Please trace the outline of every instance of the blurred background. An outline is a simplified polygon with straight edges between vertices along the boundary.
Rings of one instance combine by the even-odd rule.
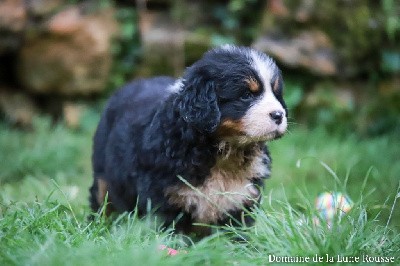
[[[326,183],[328,172],[315,169],[315,162],[310,162],[308,167],[296,169],[296,161],[307,156],[313,156],[327,163],[342,179],[349,178],[351,197],[360,191],[365,176],[370,177],[370,190],[378,190],[376,200],[382,203],[387,197],[393,200],[399,180],[400,162],[400,0],[337,0],[333,1],[311,0],[263,0],[169,0],[0,0],[0,204],[47,194],[53,185],[46,180],[55,179],[71,198],[78,197],[77,205],[85,205],[91,173],[90,161],[91,139],[106,99],[117,88],[133,78],[160,75],[180,76],[185,68],[200,58],[209,48],[228,43],[254,47],[272,56],[282,70],[285,82],[285,98],[290,109],[291,133],[273,147],[277,185],[296,178],[302,179],[305,184],[313,182],[315,189],[310,194],[311,199],[322,189],[333,189]],[[382,210],[389,216],[390,206],[372,205],[371,209]]]
[[[225,43],[252,46],[272,56],[282,69],[286,83],[286,96],[293,118],[299,123],[312,126],[321,124],[332,130],[357,132],[367,136],[383,134],[395,130],[399,133],[400,87],[400,2],[393,0],[370,1],[366,0],[343,0],[331,1],[309,0],[290,1],[280,0],[259,1],[253,0],[190,1],[180,0],[97,0],[0,0],[0,107],[2,118],[11,125],[29,126],[36,114],[43,112],[65,120],[72,126],[77,126],[83,102],[103,98],[127,81],[136,77],[159,75],[179,76],[185,68],[201,57],[206,50]]]

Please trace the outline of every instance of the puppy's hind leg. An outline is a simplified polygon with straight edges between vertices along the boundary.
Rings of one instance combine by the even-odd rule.
[[[94,136],[93,141],[93,146],[92,163],[94,175],[93,183],[90,189],[90,205],[93,212],[99,212],[103,205],[107,194],[108,196],[109,187],[104,176],[105,157],[105,153],[106,145],[109,134],[109,128],[107,120],[105,115],[103,115],[100,121],[97,129]],[[106,215],[111,214],[111,206],[108,206],[110,201],[109,195],[107,198]]]
[[[91,208],[93,212],[99,212],[103,210],[106,216],[109,216],[113,211],[114,210],[110,201],[110,199],[108,191],[108,185],[106,181],[101,177],[95,177],[94,180],[92,187],[90,189],[90,202]]]

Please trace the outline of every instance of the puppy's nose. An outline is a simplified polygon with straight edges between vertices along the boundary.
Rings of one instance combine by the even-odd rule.
[[[282,121],[284,114],[282,111],[274,111],[269,114],[272,120],[278,125],[279,125],[283,122]]]

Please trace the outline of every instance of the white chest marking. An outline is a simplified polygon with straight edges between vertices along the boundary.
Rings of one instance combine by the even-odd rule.
[[[252,178],[261,178],[269,174],[269,169],[263,162],[264,155],[260,150],[245,166],[241,167],[245,159],[244,157],[235,157],[235,155],[225,156],[218,159],[216,164],[211,170],[210,175],[203,184],[197,187],[191,187],[185,184],[166,189],[166,194],[169,198],[169,203],[182,208],[187,212],[191,214],[193,219],[197,222],[206,223],[215,223],[226,215],[229,211],[242,208],[243,205],[251,205],[260,195],[259,189],[255,187],[251,181]]]

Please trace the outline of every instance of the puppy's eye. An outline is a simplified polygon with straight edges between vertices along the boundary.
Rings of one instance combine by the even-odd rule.
[[[251,91],[246,89],[243,93],[240,98],[243,100],[247,100],[253,98],[254,96],[254,95]]]

